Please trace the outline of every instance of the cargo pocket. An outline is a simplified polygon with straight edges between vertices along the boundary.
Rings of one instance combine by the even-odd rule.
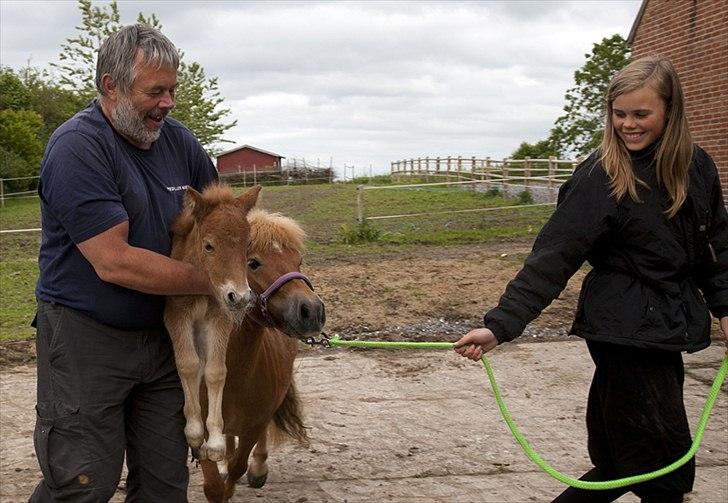
[[[72,410],[61,408],[62,415],[55,417],[54,412],[59,409],[40,402],[36,407],[37,414],[34,435],[34,444],[38,462],[46,484],[52,489],[57,489],[78,484],[77,478],[88,465],[81,421],[78,409]]]

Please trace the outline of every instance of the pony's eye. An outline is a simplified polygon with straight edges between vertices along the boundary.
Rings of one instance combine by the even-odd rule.
[[[204,245],[204,251],[208,253],[212,253],[214,251],[214,247],[211,243],[207,242]]]
[[[261,266],[261,263],[256,259],[249,259],[248,262],[248,266],[251,270],[255,270]]]

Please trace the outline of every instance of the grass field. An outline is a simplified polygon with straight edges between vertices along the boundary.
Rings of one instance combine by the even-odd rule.
[[[518,208],[514,199],[506,199],[496,194],[479,193],[459,188],[383,190],[365,191],[366,216],[415,213],[493,207],[514,206],[510,209],[479,213],[442,214],[373,221],[377,240],[357,245],[345,244],[341,241],[348,233],[357,231],[356,212],[356,183],[264,187],[259,205],[271,211],[277,211],[294,218],[305,228],[309,236],[308,255],[309,264],[325,258],[384,252],[390,253],[419,246],[443,246],[482,242],[495,238],[536,234],[552,211],[552,207]],[[29,325],[34,313],[34,287],[37,277],[37,255],[40,243],[40,233],[32,232],[0,235],[0,340],[28,338],[35,333]],[[40,228],[38,199],[8,200],[0,210],[0,229]],[[388,184],[388,177],[380,177],[374,181],[378,185]],[[405,183],[415,183],[419,181],[410,179]]]

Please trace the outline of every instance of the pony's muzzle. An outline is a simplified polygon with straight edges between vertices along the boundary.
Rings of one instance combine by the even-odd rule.
[[[241,293],[235,290],[231,289],[225,293],[225,303],[228,309],[232,311],[246,309],[251,299],[251,292],[249,288],[245,293]]]
[[[320,333],[324,326],[326,321],[325,308],[323,302],[317,297],[314,299],[303,299],[298,302],[296,307],[297,315],[295,318],[298,332],[305,334]]]

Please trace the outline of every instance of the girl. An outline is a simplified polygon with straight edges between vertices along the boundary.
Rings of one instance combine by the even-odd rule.
[[[588,449],[594,468],[581,477],[585,480],[605,480],[643,473],[663,467],[682,456],[692,444],[682,396],[684,374],[681,351],[698,351],[710,345],[710,311],[718,319],[728,345],[728,218],[715,165],[705,151],[692,143],[684,110],[683,95],[676,71],[666,58],[647,57],[630,63],[613,78],[608,90],[606,124],[601,148],[584,161],[560,190],[556,210],[539,235],[519,274],[509,283],[497,306],[484,315],[485,328],[474,329],[455,343],[455,351],[475,361],[498,344],[516,338],[564,288],[568,280],[587,260],[593,268],[584,280],[571,333],[584,338],[596,367],[588,398],[587,413]],[[695,459],[664,477],[622,489],[595,491],[568,488],[554,502],[609,502],[632,490],[644,502],[682,502],[683,494],[693,490]]]

